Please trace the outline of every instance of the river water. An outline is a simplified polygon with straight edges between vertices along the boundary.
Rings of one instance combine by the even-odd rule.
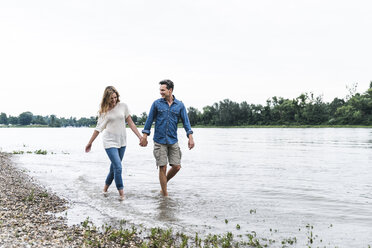
[[[169,198],[162,197],[159,192],[158,173],[152,153],[153,142],[150,138],[147,148],[140,147],[134,134],[128,128],[128,144],[123,162],[123,173],[126,201],[120,202],[114,184],[109,190],[108,197],[104,197],[101,192],[109,166],[109,161],[104,151],[100,137],[96,140],[90,153],[85,153],[84,148],[94,129],[88,128],[0,128],[0,148],[3,152],[24,151],[22,155],[14,155],[13,160],[44,186],[71,202],[71,208],[65,213],[70,224],[80,223],[88,217],[99,226],[104,223],[114,224],[124,219],[127,223],[149,227],[164,227],[192,235],[223,234],[231,231],[237,240],[249,233],[255,233],[264,245],[265,238],[275,240],[273,247],[281,247],[280,241],[296,238],[297,242],[290,247],[304,247],[313,239],[314,244],[323,247],[367,247],[372,244],[372,129],[333,128],[299,128],[287,129],[283,128],[231,129],[208,128],[194,129],[195,149],[187,150],[187,140],[184,130],[179,129],[179,141],[183,154],[181,171],[169,183]],[[27,154],[39,149],[46,150],[48,155]]]

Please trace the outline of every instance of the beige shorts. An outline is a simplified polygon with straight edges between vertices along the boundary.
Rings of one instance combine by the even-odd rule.
[[[167,145],[161,144],[154,142],[154,149],[153,153],[156,160],[156,165],[159,166],[164,166],[168,164],[168,160],[171,166],[175,165],[179,165],[181,164],[181,160],[182,154],[179,146],[178,143],[173,144],[171,145]]]

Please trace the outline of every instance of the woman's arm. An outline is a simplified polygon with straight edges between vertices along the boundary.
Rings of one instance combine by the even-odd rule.
[[[139,139],[140,141],[142,138],[142,136],[138,130],[130,115],[126,118],[126,121],[133,132]]]
[[[91,149],[92,144],[96,138],[99,134],[100,133],[96,130],[94,130],[94,131],[91,138],[85,148],[85,152],[89,152]]]

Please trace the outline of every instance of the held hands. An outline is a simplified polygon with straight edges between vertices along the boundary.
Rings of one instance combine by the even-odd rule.
[[[143,147],[146,147],[148,143],[147,138],[148,137],[142,137],[141,136],[139,145]]]

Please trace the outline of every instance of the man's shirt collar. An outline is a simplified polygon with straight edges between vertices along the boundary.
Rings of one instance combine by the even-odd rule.
[[[173,94],[173,103],[171,104],[175,103],[173,104],[178,104],[180,101],[176,99],[176,98]],[[166,100],[164,99],[166,98],[160,98],[160,101],[168,104]]]

